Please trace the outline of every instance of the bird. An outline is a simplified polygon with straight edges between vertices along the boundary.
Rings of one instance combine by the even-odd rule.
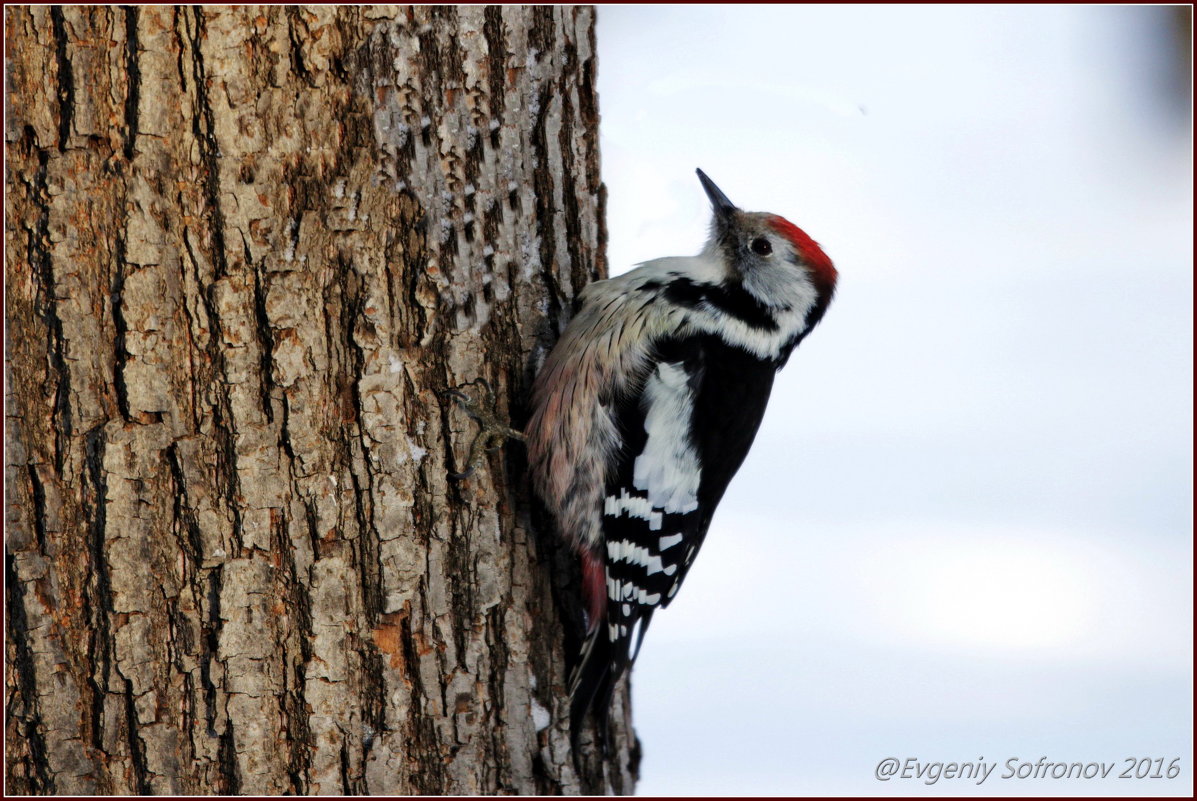
[[[777,214],[740,210],[700,168],[696,174],[712,206],[710,236],[698,256],[655,258],[622,275],[589,284],[580,295],[578,309],[547,356],[534,381],[525,433],[531,482],[562,535],[579,556],[585,636],[570,682],[571,735],[575,741],[591,708],[604,743],[614,688],[635,660],[654,612],[673,601],[701,546],[727,486],[743,462],[761,423],[776,375],[792,352],[822,319],[834,295],[839,273],[821,247],[800,228]]]

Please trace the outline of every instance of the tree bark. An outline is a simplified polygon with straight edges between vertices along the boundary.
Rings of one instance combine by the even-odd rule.
[[[499,414],[521,426],[530,381],[585,284],[604,275],[603,189],[599,173],[593,10],[587,7],[302,7],[224,8],[8,7],[6,13],[7,79],[6,603],[7,779],[10,793],[44,793],[619,793],[633,790],[638,755],[625,694],[617,698],[613,755],[604,761],[583,734],[577,758],[571,751],[565,685],[580,622],[574,561],[532,503],[519,443],[491,455],[470,480],[456,483],[475,427],[443,392],[483,377],[493,386]]]

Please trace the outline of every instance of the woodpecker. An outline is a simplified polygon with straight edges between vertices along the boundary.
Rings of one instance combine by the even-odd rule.
[[[570,682],[572,736],[577,737],[587,711],[593,708],[603,738],[614,687],[635,659],[654,612],[674,599],[701,545],[728,483],[741,465],[760,425],[776,374],[799,343],[820,322],[834,295],[838,272],[818,244],[792,222],[773,214],[742,211],[701,170],[696,172],[714,210],[709,240],[698,256],[661,258],[644,263],[626,274],[589,285],[580,295],[580,306],[540,370],[533,386],[531,417],[525,431],[533,486],[580,557],[587,636]]]

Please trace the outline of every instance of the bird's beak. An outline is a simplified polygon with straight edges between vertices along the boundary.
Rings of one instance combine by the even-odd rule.
[[[711,202],[713,211],[717,219],[722,222],[727,221],[733,212],[739,210],[701,169],[697,169],[696,173]]]

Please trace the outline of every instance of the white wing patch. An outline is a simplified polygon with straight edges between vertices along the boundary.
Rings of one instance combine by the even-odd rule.
[[[633,481],[636,489],[647,492],[650,506],[666,513],[685,514],[698,509],[697,493],[700,480],[700,467],[696,452],[690,441],[689,432],[693,409],[692,398],[687,382],[688,375],[679,363],[662,362],[647,380],[644,388],[645,428],[648,436],[644,451],[635,459]]]
[[[662,512],[653,509],[653,506],[649,499],[630,495],[626,488],[621,490],[620,496],[608,496],[605,501],[604,510],[605,515],[611,517],[618,517],[624,514],[647,521],[651,531],[661,530],[663,517]]]
[[[659,550],[664,551],[683,541],[683,535],[681,533],[660,537],[658,546]]]
[[[628,602],[635,601],[642,605],[657,605],[660,601],[660,593],[649,593],[646,589],[636,586],[634,582],[616,580],[608,577],[607,582],[608,599],[617,602]],[[628,603],[622,603],[623,616],[630,615],[630,607]]]
[[[664,572],[668,575],[672,572],[665,569],[660,556],[651,553],[648,548],[636,544],[627,540],[613,540],[607,542],[608,559],[610,563],[625,561],[645,568],[646,575],[650,575],[660,572]]]

